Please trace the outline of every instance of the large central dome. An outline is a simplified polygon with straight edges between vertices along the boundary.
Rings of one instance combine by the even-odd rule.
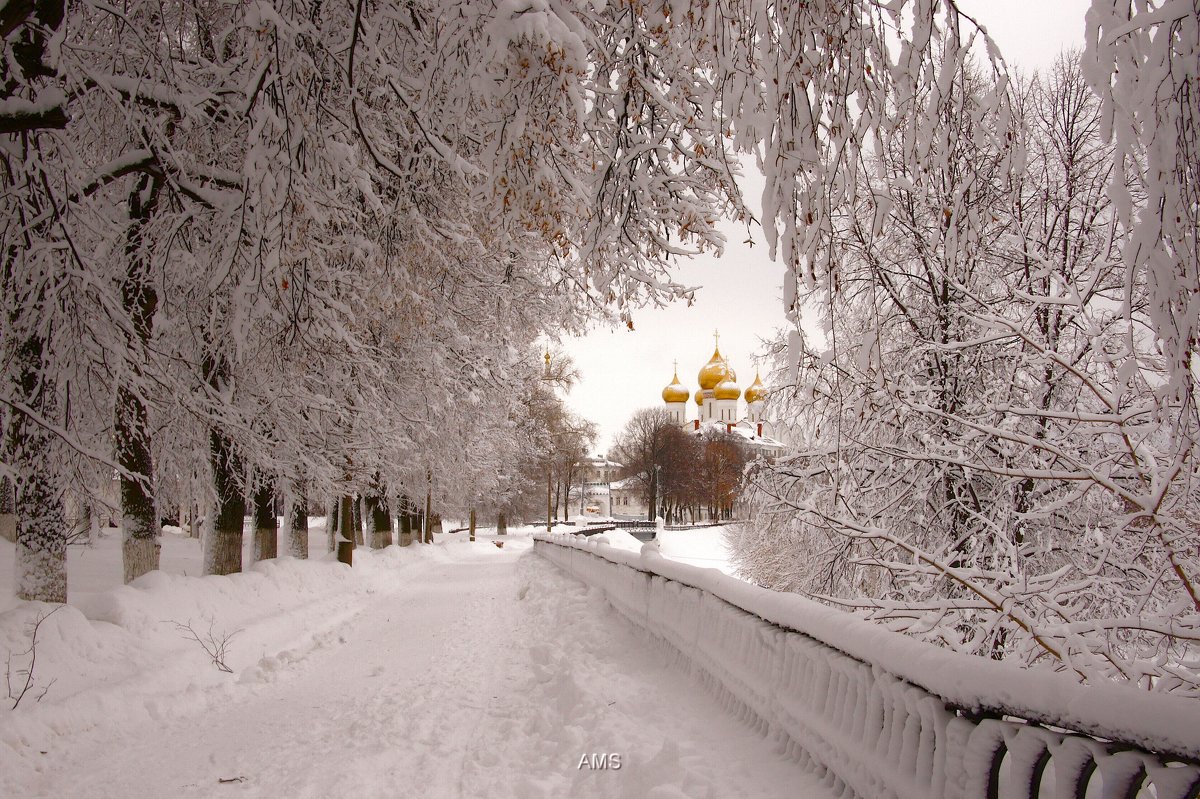
[[[720,353],[719,348],[715,348],[712,358],[698,373],[698,382],[701,390],[712,390],[720,383],[726,380],[736,380],[735,376]]]

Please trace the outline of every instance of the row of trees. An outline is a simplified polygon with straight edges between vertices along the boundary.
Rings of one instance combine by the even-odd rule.
[[[65,600],[66,499],[101,496],[115,473],[119,482],[127,580],[156,567],[159,510],[192,496],[213,508],[204,550],[207,573],[238,571],[246,496],[262,507],[281,494],[296,508],[325,497],[409,498],[408,504],[505,509],[520,493],[519,461],[546,453],[528,419],[544,377],[534,341],[645,300],[663,301],[681,292],[666,276],[667,258],[720,243],[710,224],[732,200],[729,166],[690,148],[722,153],[711,119],[680,104],[686,85],[655,92],[641,84],[651,55],[632,44],[646,37],[645,20],[627,9],[517,12],[474,3],[226,3],[196,0],[115,7],[101,1],[10,3],[0,13],[4,50],[0,95],[3,291],[3,477],[14,486],[19,596]]]
[[[712,430],[697,435],[682,428],[665,408],[638,409],[632,416],[616,440],[612,456],[623,465],[622,476],[634,479],[642,490],[649,519],[660,517],[672,523],[694,522],[700,519],[727,519],[732,517],[740,496],[745,468],[752,456],[745,444],[736,436]]]
[[[1107,82],[1096,83],[1097,51],[1065,55],[1048,74],[1000,84],[948,51],[935,82],[919,88],[895,111],[912,121],[884,134],[847,175],[855,200],[839,205],[827,254],[832,281],[797,293],[797,307],[824,320],[824,334],[797,340],[775,379],[792,381],[793,391],[773,394],[799,445],[794,456],[762,467],[753,478],[757,523],[740,531],[735,549],[743,572],[765,585],[803,592],[960,651],[1074,672],[1084,679],[1124,679],[1150,689],[1200,695],[1194,648],[1200,637],[1200,469],[1198,461],[1197,364],[1196,135],[1194,97],[1185,109],[1166,98],[1164,116],[1180,113],[1178,172],[1161,172],[1165,136],[1145,116],[1145,98],[1136,99],[1136,128],[1116,110]],[[1101,46],[1122,49],[1121,36],[1136,39],[1147,71],[1161,58],[1182,58],[1170,68],[1197,74],[1196,13],[1187,9],[1172,20],[1118,23],[1102,15]],[[921,107],[937,108],[937,124],[923,134],[924,157],[914,160],[909,139]]]

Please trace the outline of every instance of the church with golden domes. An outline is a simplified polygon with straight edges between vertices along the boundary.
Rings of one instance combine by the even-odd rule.
[[[736,372],[719,350],[719,337],[711,358],[697,373],[698,387],[694,395],[679,379],[677,363],[671,383],[662,390],[662,399],[671,418],[684,430],[698,435],[730,436],[739,442],[753,456],[773,457],[784,452],[784,444],[775,438],[774,426],[766,416],[767,391],[758,373],[744,392],[738,385]],[[603,458],[589,459],[584,480],[584,498],[579,500],[581,509],[615,517],[644,518],[647,511],[646,487],[640,474],[613,482],[612,476],[624,467]],[[693,521],[731,510],[698,506],[689,510]],[[689,416],[692,400],[695,404],[695,417]]]
[[[774,428],[764,414],[764,409],[767,393],[759,374],[743,393],[738,385],[736,373],[720,351],[718,341],[711,358],[699,371],[697,378],[699,386],[694,395],[679,380],[677,367],[671,383],[662,390],[662,397],[668,411],[681,426],[699,432],[716,430],[739,436],[757,452],[773,454],[783,449],[783,444],[773,438]],[[696,416],[690,419],[688,414],[689,400],[695,400]],[[744,399],[745,411],[740,410]]]

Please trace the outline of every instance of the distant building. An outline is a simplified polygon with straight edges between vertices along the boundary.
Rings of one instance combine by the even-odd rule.
[[[699,387],[694,396],[680,382],[677,369],[670,384],[661,393],[669,413],[682,429],[696,434],[719,433],[733,436],[753,455],[775,456],[784,450],[784,445],[774,437],[774,426],[765,413],[766,389],[759,375],[743,392],[738,385],[736,373],[716,346],[713,355],[697,375]],[[624,466],[602,455],[585,459],[581,465],[581,486],[572,486],[569,497],[571,512],[610,517],[646,518],[648,512],[646,490],[643,479],[637,476],[618,479]],[[708,518],[709,508],[700,508],[692,515],[698,519]],[[695,400],[696,416],[689,419],[689,400]]]
[[[716,346],[708,363],[701,368],[697,376],[699,387],[693,396],[680,381],[676,369],[672,382],[662,390],[662,398],[672,416],[683,428],[700,434],[710,431],[724,432],[739,437],[755,454],[776,455],[784,449],[784,445],[774,437],[774,426],[765,414],[766,389],[757,373],[754,382],[743,392],[737,384],[737,375]],[[688,418],[689,399],[693,399],[696,405],[696,418]]]
[[[628,516],[640,519],[646,518],[648,511],[646,503],[645,487],[640,479],[636,477],[630,477],[611,483],[610,490],[612,516]]]
[[[614,513],[610,487],[623,465],[609,460],[603,455],[585,458],[581,465],[581,478],[579,486],[572,486],[569,495],[572,513],[582,513],[605,516],[610,516]]]

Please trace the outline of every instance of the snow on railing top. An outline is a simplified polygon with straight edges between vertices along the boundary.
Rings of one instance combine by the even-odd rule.
[[[793,630],[927,691],[950,706],[971,714],[993,714],[1019,718],[1188,759],[1200,758],[1200,702],[1118,684],[1083,685],[1067,674],[1020,667],[949,651],[913,639],[798,595],[768,590],[726,575],[717,570],[684,564],[661,557],[655,544],[646,544],[641,553],[615,548],[604,542],[561,533],[539,533],[536,540],[590,552],[606,560],[697,588],[778,626]]]

